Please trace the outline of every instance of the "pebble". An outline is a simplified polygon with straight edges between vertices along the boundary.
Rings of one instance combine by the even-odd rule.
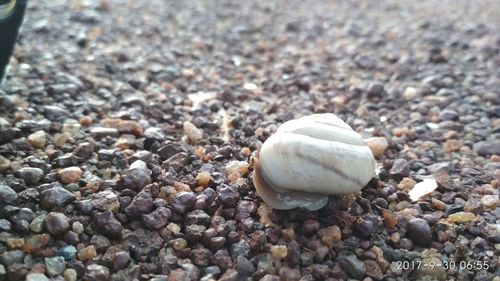
[[[481,199],[481,203],[486,207],[491,209],[495,209],[498,205],[499,201],[498,195],[484,195]]]
[[[319,230],[318,235],[320,236],[323,243],[330,248],[332,248],[337,242],[341,241],[341,237],[342,237],[340,228],[336,225]]]
[[[68,246],[62,247],[62,248],[58,250],[57,255],[62,257],[67,261],[73,261],[76,256],[77,250],[74,245],[70,245]]]
[[[415,218],[408,221],[407,228],[407,234],[406,232],[407,237],[411,239],[415,244],[426,247],[431,245],[432,241],[432,232],[430,227],[427,221],[419,218]]]
[[[92,195],[92,198],[91,203],[93,207],[101,211],[109,211],[113,212],[117,210],[120,206],[120,204],[118,196],[111,190],[105,190]]]
[[[407,160],[405,159],[400,158],[395,160],[389,172],[391,174],[389,175],[401,177],[406,177],[409,175],[410,167]]]
[[[412,100],[417,97],[418,93],[418,90],[416,88],[412,87],[407,87],[404,91],[402,95],[406,100]]]
[[[210,173],[206,172],[203,171],[203,172],[198,173],[197,177],[196,175],[197,185],[200,186],[206,186],[210,183],[211,177]]]
[[[287,257],[288,249],[287,251],[287,246],[283,245],[275,245],[270,247],[272,248],[270,249],[271,253],[273,259],[277,260],[281,260]]]
[[[176,194],[172,203],[173,210],[178,213],[181,214],[185,213],[187,211],[191,210],[194,206],[196,202],[196,197],[194,193],[192,192],[180,192]]]
[[[370,138],[364,139],[365,144],[369,147],[375,157],[379,157],[383,155],[388,146],[387,138],[383,137],[372,137]]]
[[[11,224],[8,220],[4,219],[0,219],[0,231],[7,231],[7,232],[11,230]]]
[[[8,238],[6,242],[7,245],[10,250],[17,249],[22,249],[25,243],[25,242],[23,238]]]
[[[79,167],[73,166],[74,167],[69,167],[61,169],[58,173],[61,182],[66,183],[64,184],[75,183],[77,182],[81,179],[83,172]]]
[[[31,185],[35,185],[43,178],[44,174],[43,170],[39,168],[28,167],[24,167],[17,171],[17,176],[23,179],[26,184]]]
[[[242,176],[248,173],[249,164],[245,161],[238,161],[235,160],[228,162],[225,167],[225,171],[228,176],[234,173],[236,173]]]
[[[91,245],[84,248],[83,248],[78,252],[77,256],[80,261],[87,261],[92,259],[96,257],[97,255],[96,249],[94,245]]]
[[[500,155],[500,143],[498,142],[490,142],[480,141],[482,142],[475,143],[473,146],[473,150],[477,152],[480,156]]]
[[[54,207],[64,207],[69,203],[75,200],[76,198],[75,194],[59,186],[55,186],[46,190],[42,192],[40,202],[41,206],[46,209],[50,209]]]
[[[235,189],[232,187],[227,185],[223,185],[219,190],[219,196],[222,202],[225,206],[232,207],[236,206],[240,198],[239,192]]]
[[[366,270],[365,274],[370,277],[374,278],[376,280],[382,280],[382,279],[384,276],[382,270],[377,262],[372,260],[365,260],[364,263]]]
[[[81,126],[79,122],[73,119],[67,119],[64,123],[61,132],[64,133],[68,133],[66,134],[73,135],[80,131]]]
[[[146,163],[141,160],[137,160],[132,163],[129,168],[125,171],[125,175],[120,178],[117,183],[117,188],[121,190],[126,189],[130,189],[135,191],[139,191],[143,189],[147,185],[151,183],[151,171],[147,167]]]
[[[9,267],[16,263],[22,263],[24,256],[25,258],[25,254],[23,251],[19,250],[9,250],[11,251],[6,251],[1,254],[0,256],[0,260],[5,266]]]
[[[119,133],[118,129],[114,128],[99,127],[95,127],[90,129],[90,133],[97,139],[101,139],[105,137],[118,137]]]
[[[253,263],[249,261],[246,257],[241,256],[237,256],[239,257],[236,257],[235,268],[239,275],[243,277],[249,276],[253,274],[254,273],[256,269]]]
[[[69,220],[64,214],[56,212],[50,212],[45,218],[44,225],[45,223],[45,227],[49,233],[56,236],[64,234],[69,230],[70,226],[69,224]]]
[[[48,281],[50,280],[45,274],[33,272],[27,275],[25,280],[28,281]]]
[[[68,268],[63,272],[63,276],[65,281],[76,281],[78,277],[77,273],[74,269],[70,268]]]
[[[467,212],[458,212],[456,213],[450,214],[447,219],[448,221],[456,223],[464,222],[468,222],[476,219],[476,217],[473,213]]]
[[[192,123],[188,121],[183,122],[183,126],[184,132],[188,139],[190,143],[195,143],[203,137],[203,131],[199,129]]]
[[[64,258],[60,256],[55,256],[57,257],[47,258],[44,259],[47,272],[49,276],[53,277],[62,274],[66,267],[66,262]]]
[[[129,218],[134,219],[138,219],[142,218],[142,215],[151,212],[153,207],[153,199],[150,193],[145,191],[142,191],[137,194],[133,199],[129,205],[125,208],[125,212],[128,216]]]
[[[36,148],[44,148],[46,144],[47,140],[47,135],[44,131],[40,130],[30,134],[27,138],[27,140],[29,144]]]
[[[17,193],[13,189],[8,186],[4,184],[0,183],[0,203],[5,204],[12,204],[16,201],[18,197]]]
[[[104,281],[110,279],[110,274],[109,269],[101,265],[95,264],[89,264],[86,268],[86,276],[88,280],[100,280]]]
[[[124,235],[123,240],[125,246],[132,250],[131,254],[137,255],[139,259],[148,256],[155,255],[165,242],[160,236],[157,232],[150,231],[146,229],[142,228],[138,228],[132,232]],[[144,241],[148,241],[148,243],[144,243]]]
[[[11,161],[3,156],[1,154],[0,157],[0,172],[4,172],[8,170],[9,169],[11,165]]]
[[[113,259],[113,270],[116,271],[120,270],[128,266],[128,265],[131,261],[131,258],[129,252],[123,251],[121,251],[117,253]]]
[[[350,276],[356,279],[362,279],[364,276],[366,271],[365,264],[361,261],[354,255],[350,255],[339,258],[339,261],[343,270],[347,272]]]
[[[170,210],[170,209],[163,207],[159,207],[154,211],[148,214],[143,214],[142,217],[142,221],[145,227],[152,230],[156,230],[161,228],[165,226],[170,218],[172,214]]]

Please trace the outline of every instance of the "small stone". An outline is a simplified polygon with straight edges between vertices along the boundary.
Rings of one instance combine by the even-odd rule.
[[[399,189],[400,189],[407,192],[411,190],[416,184],[416,180],[415,182],[412,178],[406,177],[402,179],[397,186],[398,188]]]
[[[499,202],[499,199],[497,195],[484,195],[481,200],[481,203],[486,207],[491,209],[495,209],[497,206]]]
[[[70,245],[62,248],[57,252],[57,255],[62,257],[67,261],[72,261],[76,256],[77,250],[74,245]]]
[[[9,232],[11,229],[11,224],[8,220],[4,219],[0,219],[0,232],[3,231]]]
[[[196,202],[196,197],[194,193],[192,192],[180,192],[175,195],[172,205],[174,211],[180,214],[182,214],[192,209],[194,206]]]
[[[95,246],[91,245],[89,246],[84,248],[79,251],[77,256],[80,261],[87,261],[92,259],[96,257],[97,256],[97,252],[96,251]]]
[[[8,170],[9,169],[11,165],[11,161],[3,156],[1,154],[0,157],[0,172],[4,172]]]
[[[428,166],[427,169],[431,175],[438,175],[440,174],[449,172],[450,170],[451,163],[449,162],[442,162],[438,163],[435,163],[431,165]]]
[[[108,136],[113,137],[118,137],[119,133],[118,129],[114,128],[99,127],[95,127],[91,129],[90,128],[90,132],[96,139],[100,139]]]
[[[220,188],[219,192],[219,196],[221,200],[224,205],[230,207],[234,207],[238,202],[240,198],[239,192],[231,186],[225,185]]]
[[[117,210],[120,206],[120,204],[118,196],[111,190],[107,190],[96,193],[92,196],[92,200],[91,203],[93,207],[99,210],[104,211],[109,211],[113,212]]]
[[[83,224],[78,221],[74,221],[76,222],[73,222],[72,226],[72,230],[76,233],[78,234],[82,234],[84,232],[84,228]]]
[[[0,262],[9,268],[11,266],[16,263],[22,263],[24,256],[25,258],[25,254],[23,251],[19,250],[10,250],[12,251],[7,251],[3,252],[0,256]]]
[[[180,251],[186,248],[188,244],[188,243],[185,239],[181,238],[177,238],[170,241],[170,244],[174,250],[179,251]]]
[[[17,171],[17,176],[23,179],[26,184],[31,185],[35,185],[43,178],[44,174],[43,170],[39,168],[28,167],[24,167]]]
[[[475,151],[481,156],[500,155],[500,143],[498,142],[488,142],[482,141],[473,145],[473,150]]]
[[[372,137],[370,138],[364,139],[365,144],[369,147],[375,157],[379,157],[383,155],[388,146],[387,138],[383,137]]]
[[[65,281],[76,281],[78,276],[77,277],[77,272],[73,269],[72,268],[68,268],[63,272],[63,276]]]
[[[345,271],[352,277],[358,279],[362,279],[365,274],[366,271],[365,264],[361,261],[354,255],[349,255],[339,259],[339,261],[344,271]]]
[[[369,97],[381,97],[384,92],[384,84],[383,84],[379,82],[373,82],[368,86],[367,95]]]
[[[66,119],[64,123],[61,131],[63,132],[61,133],[66,133],[70,135],[73,135],[80,131],[81,126],[79,122],[73,119]]]
[[[238,272],[234,269],[230,268],[225,271],[225,273],[217,280],[220,281],[237,281],[238,279]]]
[[[407,87],[403,93],[403,97],[407,100],[413,100],[418,94],[418,92],[416,88],[412,87]]]
[[[330,273],[330,269],[327,265],[319,264],[315,264],[311,266],[312,272],[312,274],[316,281],[317,280],[325,280],[329,277]]]
[[[249,165],[246,161],[238,161],[234,160],[227,163],[225,167],[225,171],[228,176],[234,173],[236,173],[242,176],[248,173],[248,169]]]
[[[185,121],[183,124],[184,133],[185,133],[190,143],[195,143],[200,139],[203,137],[203,131],[199,129],[192,123],[188,121]]]
[[[159,207],[154,211],[148,214],[143,214],[142,216],[142,220],[147,229],[155,230],[159,229],[165,226],[170,218],[172,214],[170,210],[170,209],[163,207]]]
[[[207,186],[209,183],[211,179],[211,177],[210,173],[206,172],[203,171],[198,174],[196,178],[198,187],[199,186]]]
[[[242,256],[237,256],[236,259],[235,268],[239,275],[243,277],[252,275],[255,271],[256,269],[252,262],[251,262],[246,258]]]
[[[27,275],[25,280],[28,281],[49,281],[50,279],[45,275],[41,273],[32,272]],[[0,276],[1,278],[1,274]]]
[[[467,212],[458,212],[456,213],[450,214],[447,219],[448,221],[456,223],[464,222],[468,222],[476,219],[476,217],[473,213]]]
[[[212,254],[208,249],[202,248],[196,248],[198,249],[193,249],[191,252],[190,257],[194,264],[198,266],[208,266],[210,261],[210,257]]]
[[[406,177],[409,175],[410,168],[407,160],[400,158],[395,160],[389,173],[393,176]]]
[[[110,280],[110,274],[109,269],[101,265],[95,264],[89,264],[86,269],[86,274],[87,280],[100,280],[105,281]]]
[[[126,267],[127,267],[131,260],[131,258],[129,252],[121,251],[117,253],[113,259],[113,270],[116,271],[120,270]]]
[[[159,249],[163,246],[165,242],[157,232],[150,231],[146,229],[142,228],[138,228],[132,232],[124,234],[123,241],[122,239],[124,245],[133,251],[132,253],[140,259],[150,256],[156,255]],[[148,243],[144,243],[145,240]]]
[[[10,250],[17,249],[22,249],[24,246],[25,242],[23,238],[8,238],[6,242],[7,245]]]
[[[341,240],[341,232],[340,228],[336,225],[319,230],[318,235],[320,236],[323,243],[330,248],[331,248]]]
[[[84,116],[82,117],[81,117],[79,121],[81,126],[87,127],[90,126],[93,122],[92,118],[89,116]]]
[[[44,148],[46,144],[47,140],[47,136],[45,132],[41,130],[40,130],[33,133],[28,136],[27,140],[29,144],[36,148]]]
[[[100,232],[109,237],[113,239],[120,239],[122,235],[123,226],[115,217],[111,211],[106,211],[102,213],[96,213],[94,217],[94,221],[96,229]]]
[[[46,216],[45,221],[45,227],[50,234],[55,235],[55,236],[64,234],[70,229],[69,220],[64,214],[55,212],[51,212]]]
[[[66,263],[64,258],[60,256],[55,256],[57,257],[47,258],[44,259],[47,272],[51,277],[61,274],[62,274],[66,267]]]
[[[12,204],[16,201],[18,197],[17,193],[13,189],[6,185],[0,183],[0,203],[5,204]]]
[[[447,153],[458,152],[463,145],[463,142],[453,139],[448,139],[443,145],[443,150]]]
[[[129,189],[136,191],[140,191],[147,185],[151,183],[151,172],[148,168],[146,163],[141,160],[135,160],[126,171],[124,175],[118,180],[117,185],[118,190]]]
[[[270,249],[272,257],[276,260],[280,260],[286,258],[288,250],[287,251],[287,246],[283,245],[275,245],[270,247],[272,248]]]
[[[78,144],[78,146],[76,148],[74,153],[77,157],[85,159],[91,157],[94,151],[95,147],[92,143],[86,142],[85,142]]]
[[[365,274],[368,276],[373,278],[377,280],[381,280],[384,276],[382,270],[376,261],[370,260],[365,260],[364,263],[366,270]]]
[[[69,167],[61,169],[58,173],[61,181],[62,182],[66,184],[78,182],[81,178],[83,173],[81,169],[79,167],[73,166],[75,167]]]
[[[427,221],[419,218],[415,218],[408,221],[407,227],[407,231],[406,236],[412,240],[415,244],[426,247],[431,245],[432,241],[432,232],[430,227]]]
[[[76,196],[71,192],[59,186],[55,186],[46,190],[42,192],[41,197],[40,204],[43,208],[48,209],[55,207],[63,207],[69,203],[75,200]]]
[[[151,212],[153,207],[153,199],[150,193],[145,191],[141,191],[135,196],[131,202],[125,209],[125,213],[131,218],[137,219],[141,218],[143,214],[146,214]]]
[[[123,120],[118,123],[118,128],[119,132],[124,133],[132,134],[136,136],[136,137],[140,137],[143,135],[144,131],[142,127],[138,122],[130,120]]]
[[[67,133],[61,133],[59,134],[55,134],[53,140],[54,145],[58,147],[62,147],[71,137],[71,134]]]

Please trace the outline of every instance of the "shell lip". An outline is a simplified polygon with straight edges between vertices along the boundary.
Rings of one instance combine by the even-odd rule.
[[[275,187],[268,179],[265,172],[261,167],[260,162],[261,161],[258,157],[254,157],[254,171],[252,177],[255,188],[260,197],[269,205],[275,209],[286,210],[301,207],[305,208],[311,211],[315,211],[324,207],[328,201],[328,196],[324,194],[291,190],[287,190]]]

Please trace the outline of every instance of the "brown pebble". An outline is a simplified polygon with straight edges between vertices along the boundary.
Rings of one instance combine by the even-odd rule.
[[[341,240],[342,237],[340,228],[336,225],[321,229],[318,233],[323,243],[330,248],[331,248],[337,243]]]
[[[81,117],[79,121],[82,126],[86,127],[90,126],[93,122],[92,118],[89,116],[84,116],[82,117]]]
[[[97,256],[95,246],[91,245],[89,246],[84,248],[79,251],[77,256],[80,261],[85,261],[90,260]]]
[[[66,184],[78,182],[80,180],[83,173],[81,169],[78,167],[73,166],[75,167],[69,167],[62,169],[58,172],[61,182],[62,182]]]
[[[379,157],[383,155],[388,146],[387,138],[383,137],[372,137],[364,140],[365,144],[369,147],[375,157]]]

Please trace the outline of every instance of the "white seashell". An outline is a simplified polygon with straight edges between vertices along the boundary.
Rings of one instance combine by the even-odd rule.
[[[312,210],[317,210],[325,206],[328,200],[328,195],[351,193],[361,190],[373,177],[375,169],[375,160],[371,151],[359,135],[349,125],[333,114],[314,114],[286,122],[279,127],[277,131],[264,142],[255,161],[253,177],[254,184],[258,193],[267,204],[276,209],[290,209],[298,207],[303,207]]]

